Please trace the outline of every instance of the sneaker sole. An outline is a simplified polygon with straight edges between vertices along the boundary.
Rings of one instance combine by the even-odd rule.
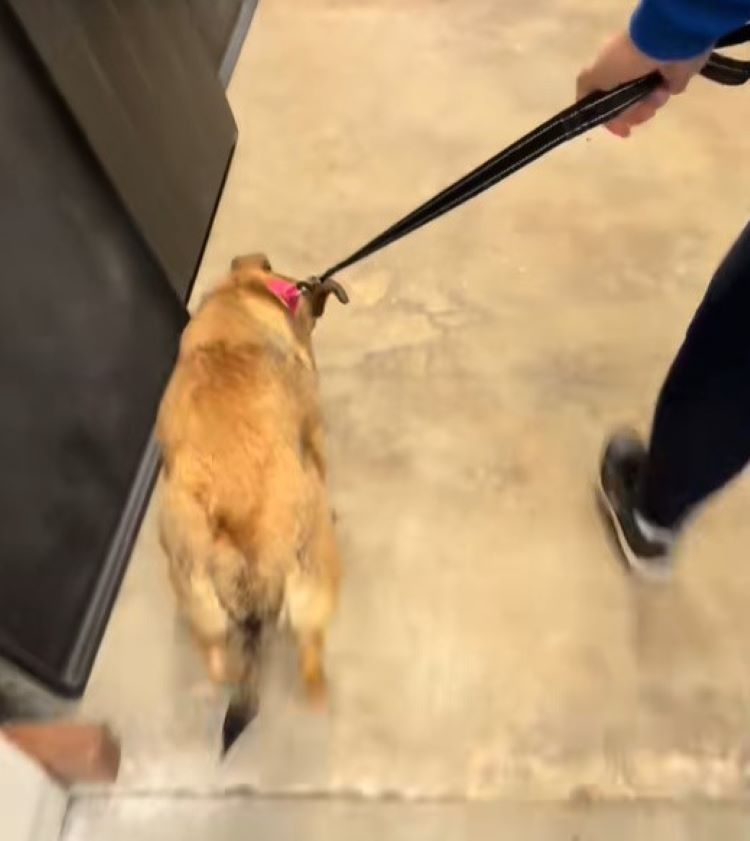
[[[671,580],[673,570],[671,566],[666,565],[658,567],[634,554],[629,545],[624,533],[618,517],[599,476],[597,484],[597,494],[608,524],[615,537],[619,551],[629,570],[641,578],[650,582],[663,584]]]

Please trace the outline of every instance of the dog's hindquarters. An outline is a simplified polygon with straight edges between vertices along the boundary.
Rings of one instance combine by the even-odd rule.
[[[302,681],[308,697],[315,702],[324,699],[326,686],[323,663],[325,633],[335,608],[339,577],[339,559],[332,518],[318,467],[312,462],[273,472],[286,488],[289,484],[301,492],[290,497],[267,483],[262,507],[242,516],[239,510],[232,516],[208,513],[211,507],[192,492],[182,476],[166,475],[162,486],[161,540],[169,559],[170,576],[184,615],[207,660],[210,677],[216,682],[234,687],[224,723],[224,748],[228,748],[257,713],[262,629],[277,622],[281,611],[297,641]],[[294,482],[290,481],[297,470],[302,470]]]

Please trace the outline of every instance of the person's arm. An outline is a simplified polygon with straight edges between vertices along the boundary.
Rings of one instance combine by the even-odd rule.
[[[720,37],[750,21],[750,0],[642,0],[630,21],[630,35],[637,48],[648,57],[663,62],[671,62],[694,58],[708,52]]]
[[[671,94],[681,93],[691,79],[703,66],[714,43],[722,36],[750,20],[750,0],[642,0],[632,17],[629,28],[609,41],[589,67],[578,76],[577,93],[579,98],[595,90],[608,90],[622,83],[658,70],[664,78],[664,85],[643,102],[630,109],[607,126],[613,133],[626,138],[633,127],[650,119],[668,100]]]

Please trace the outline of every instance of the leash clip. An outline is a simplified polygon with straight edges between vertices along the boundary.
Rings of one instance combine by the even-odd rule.
[[[327,300],[332,293],[342,305],[349,304],[349,298],[344,288],[332,277],[321,278],[317,276],[313,276],[304,281],[300,281],[296,285],[298,290],[309,299],[312,313],[316,319],[321,317],[324,313]]]

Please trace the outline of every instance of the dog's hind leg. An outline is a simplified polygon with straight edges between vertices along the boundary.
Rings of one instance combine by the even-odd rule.
[[[310,543],[306,554],[287,577],[285,595],[286,613],[298,645],[300,671],[306,695],[313,703],[323,703],[326,697],[326,680],[324,666],[325,634],[336,605],[339,577],[339,558],[331,516],[327,506],[318,516]]]

